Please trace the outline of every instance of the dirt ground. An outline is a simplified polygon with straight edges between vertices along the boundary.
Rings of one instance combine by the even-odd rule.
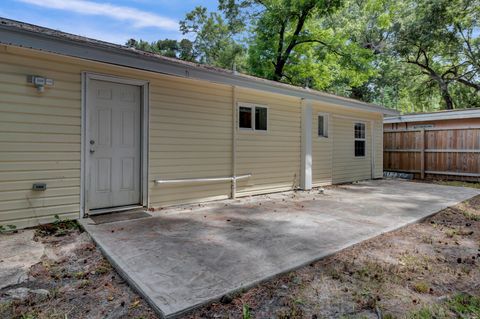
[[[235,296],[224,296],[221,301],[198,309],[184,318],[415,318],[480,318],[480,195],[470,200],[445,210],[419,224],[412,225],[359,244],[301,269],[281,276]],[[38,229],[35,238],[52,251],[30,269],[29,278],[26,282],[0,290],[0,318],[156,318],[155,314],[143,300],[135,294],[111,267],[88,237],[70,222]],[[9,291],[24,287],[31,291],[23,298],[13,298]],[[47,296],[34,293],[38,289],[49,291]],[[61,247],[70,247],[67,253]]]

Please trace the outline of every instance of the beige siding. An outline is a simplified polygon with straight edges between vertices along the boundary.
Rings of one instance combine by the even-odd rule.
[[[334,134],[334,141],[333,154],[334,158],[333,171],[333,183],[341,183],[367,179],[371,179],[371,140],[371,125],[369,121],[364,121],[366,128],[366,153],[364,157],[355,157],[354,152],[354,123],[362,121],[359,120],[333,116]]]
[[[376,119],[374,122],[374,149],[375,153],[374,168],[374,178],[383,178],[383,119]]]
[[[51,221],[56,213],[61,217],[75,218],[79,216],[80,202],[81,79],[81,73],[84,71],[150,81],[149,207],[157,208],[169,205],[228,198],[231,191],[229,182],[177,185],[155,185],[153,180],[228,176],[232,175],[233,90],[230,86],[163,75],[19,48],[0,46],[0,224],[16,224],[23,227]],[[238,101],[268,106],[268,133],[237,131],[236,175],[252,173],[251,179],[238,182],[238,196],[288,190],[299,185],[300,177],[301,135],[301,99],[252,90],[237,88],[236,97]],[[313,164],[314,185],[370,177],[370,166],[347,156],[352,151],[353,133],[342,121],[337,128],[332,114],[351,114],[367,120],[377,120],[381,130],[381,116],[377,114],[340,109],[334,106],[315,103],[314,107]],[[330,138],[320,140],[316,134],[316,112],[330,112]],[[26,83],[26,76],[32,74],[45,76],[55,80],[55,86],[39,94],[33,86]],[[381,131],[375,131],[377,149],[375,174],[381,175]],[[34,182],[47,182],[46,192],[32,192],[31,187]],[[332,172],[332,163],[338,161],[342,166],[336,165]]]
[[[381,177],[383,173],[383,152],[382,115],[373,113],[353,110],[346,110],[334,105],[330,105],[317,102],[312,102],[312,109],[313,116],[312,131],[312,181],[314,186],[347,182],[371,178],[371,159],[372,151],[375,151],[375,169],[374,173],[375,177]],[[355,158],[353,144],[354,146],[353,123],[357,121],[365,122],[367,127],[367,156],[364,158]],[[329,137],[325,138],[318,137],[318,117],[319,113],[328,114]],[[372,149],[372,144],[371,135],[372,121],[375,123],[374,128],[374,149]]]
[[[252,177],[247,180],[239,181],[237,191],[239,196],[288,190],[298,186],[300,177],[301,118],[300,99],[279,95],[267,94],[252,90],[237,89],[237,101],[267,106],[268,110],[268,132],[260,132],[237,130],[237,166],[236,173],[239,175],[251,173]]]
[[[167,185],[155,186],[153,179],[161,179],[231,176],[232,104],[232,88],[227,86],[166,76],[72,58],[56,56],[12,47],[0,46],[0,53],[0,197],[0,224],[16,224],[23,227],[50,221],[55,213],[63,217],[75,218],[79,216],[80,194],[81,72],[88,71],[150,81],[150,165],[149,170],[150,206],[155,207],[206,200],[228,198],[230,191],[230,183],[217,183],[171,186]],[[55,79],[55,86],[39,95],[31,85],[25,82],[28,74],[36,74]],[[31,187],[34,182],[46,182],[48,189],[44,192],[32,192]]]

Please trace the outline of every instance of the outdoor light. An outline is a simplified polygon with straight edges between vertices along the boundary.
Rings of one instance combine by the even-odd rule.
[[[45,86],[53,86],[54,84],[54,80],[39,76],[35,75],[30,75],[28,76],[27,77],[27,82],[33,84],[36,88],[39,93],[44,92]]]

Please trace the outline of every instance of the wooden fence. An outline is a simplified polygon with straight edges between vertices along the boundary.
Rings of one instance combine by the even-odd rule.
[[[480,181],[480,128],[444,128],[446,129],[425,128],[421,129],[395,130],[384,130],[384,170],[387,171],[414,173],[416,178],[441,178],[463,180]]]

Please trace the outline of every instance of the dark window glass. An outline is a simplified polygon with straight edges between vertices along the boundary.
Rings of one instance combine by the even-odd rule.
[[[249,107],[240,107],[239,110],[239,127],[242,128],[249,128],[249,129],[253,128],[252,125],[252,109]]]
[[[364,139],[365,137],[365,124],[363,123],[355,123],[355,138]]]
[[[325,121],[325,117],[323,116],[318,116],[318,136],[323,137],[327,137],[327,134],[326,129],[327,129]]]
[[[255,129],[257,130],[261,130],[266,131],[267,129],[267,108],[261,107],[256,107],[255,110]]]
[[[355,143],[355,156],[357,157],[361,157],[365,156],[365,141],[363,140],[356,140]]]

